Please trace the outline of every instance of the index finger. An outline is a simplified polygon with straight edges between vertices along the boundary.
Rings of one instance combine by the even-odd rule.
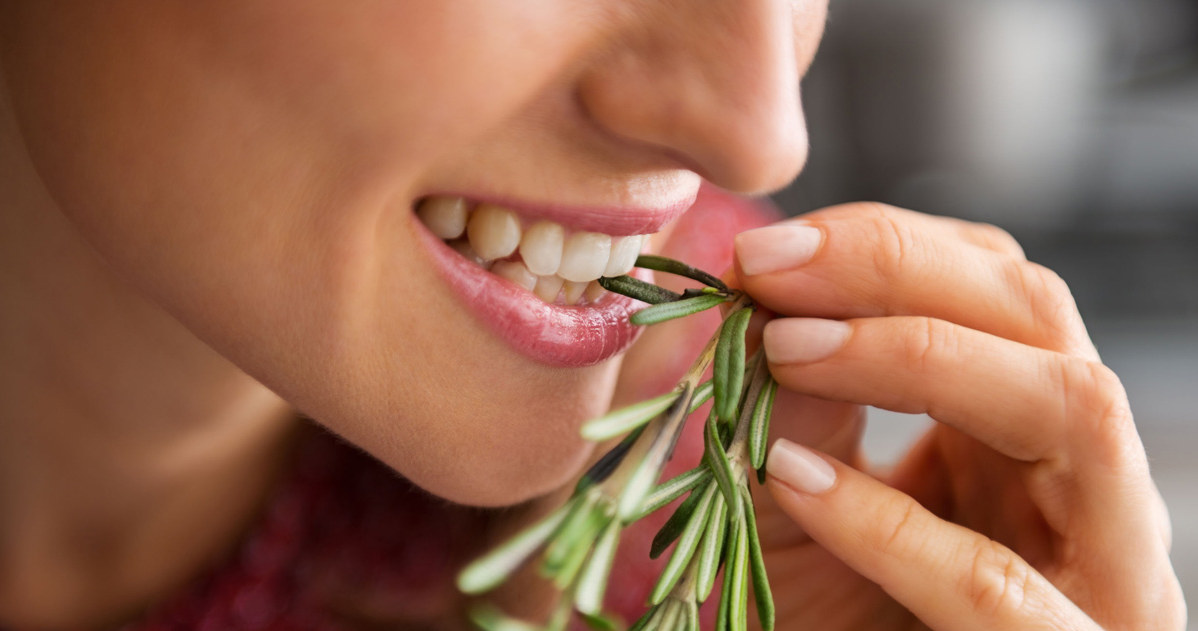
[[[915,315],[936,318],[1037,347],[1093,358],[1097,358],[1068,288],[1059,276],[1011,251],[997,251],[977,243],[994,237],[965,238],[971,232],[989,235],[997,228],[962,227],[963,222],[873,205],[854,205],[841,212],[815,213],[800,221],[788,221],[740,234],[737,238],[737,272],[741,286],[760,304],[782,315],[843,318]]]

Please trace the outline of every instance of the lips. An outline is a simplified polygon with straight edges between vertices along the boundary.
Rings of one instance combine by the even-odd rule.
[[[542,363],[568,368],[597,364],[628,348],[637,332],[627,319],[639,303],[605,291],[595,281],[600,277],[630,273],[647,234],[606,234],[551,220],[544,213],[522,212],[492,203],[473,203],[461,197],[438,196],[424,199],[416,211],[422,234],[442,276],[466,306],[481,322],[520,353]],[[663,213],[647,217],[627,213],[615,217],[630,227],[661,225]],[[562,218],[572,218],[572,213],[556,213]],[[619,224],[609,222],[609,227],[620,230]]]

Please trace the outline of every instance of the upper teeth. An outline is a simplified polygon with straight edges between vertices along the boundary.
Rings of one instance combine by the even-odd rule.
[[[452,243],[459,252],[472,253],[495,273],[532,291],[548,302],[553,302],[560,290],[568,303],[573,304],[582,296],[587,284],[603,276],[616,276],[629,273],[648,235],[635,235],[618,237],[592,232],[569,232],[560,224],[542,220],[524,228],[515,213],[498,205],[483,203],[473,208],[462,198],[434,197],[424,201],[417,210],[417,215],[433,234]],[[492,266],[492,262],[512,256],[518,251],[520,260],[505,260]]]

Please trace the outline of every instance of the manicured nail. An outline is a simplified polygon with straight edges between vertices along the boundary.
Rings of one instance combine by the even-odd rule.
[[[816,362],[828,358],[844,346],[851,332],[850,325],[840,321],[812,318],[780,318],[769,322],[764,328],[763,341],[766,354],[770,362],[781,364],[802,364]]]
[[[747,231],[736,236],[735,247],[741,270],[745,275],[755,275],[795,268],[809,261],[818,250],[822,242],[822,233],[817,227],[801,223],[789,222]]]
[[[825,460],[806,448],[785,439],[777,439],[769,453],[766,466],[768,473],[798,491],[809,494],[817,494],[825,492],[834,485],[836,478],[835,469]]]

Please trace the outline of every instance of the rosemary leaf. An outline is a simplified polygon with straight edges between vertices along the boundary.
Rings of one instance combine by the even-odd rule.
[[[714,587],[720,565],[727,525],[727,506],[722,495],[718,495],[713,501],[712,509],[699,551],[699,559],[696,576],[696,596],[699,601],[706,601]]]
[[[753,311],[751,307],[744,307],[730,314],[721,327],[715,352],[713,381],[714,387],[715,408],[720,421],[731,422],[736,415],[744,379],[745,365],[745,333]]]
[[[704,491],[699,504],[679,537],[672,556],[661,572],[658,580],[650,594],[649,601],[653,604],[659,604],[667,597],[676,584],[694,555],[710,516],[712,502],[718,490],[716,486],[709,484]]]
[[[638,463],[621,492],[616,509],[617,515],[625,524],[638,512],[648,494],[654,486],[677,439],[679,432],[672,430],[671,435],[654,437],[662,440],[651,445],[647,454],[642,462]],[[687,382],[680,397],[673,403],[663,419],[662,427],[679,427],[689,409],[694,392],[692,382]]]
[[[752,577],[754,595],[757,607],[757,611],[762,631],[772,631],[775,624],[775,608],[758,536],[754,510],[745,511],[749,547],[748,551]],[[752,502],[748,488],[743,486],[739,489],[745,501],[751,507]]]
[[[621,526],[619,521],[613,519],[605,528],[588,561],[580,577],[575,593],[575,608],[584,615],[595,616],[601,612],[604,595],[617,548]]]
[[[564,590],[575,581],[592,551],[595,540],[607,525],[610,518],[606,518],[598,511],[592,510],[587,516],[587,520],[566,556],[550,575],[553,579],[553,583],[558,590]]]
[[[651,304],[658,304],[677,301],[682,295],[629,276],[625,275],[616,277],[603,277],[598,279],[598,283],[605,289],[623,295]]]
[[[656,534],[651,544],[650,558],[655,559],[671,545],[681,534],[685,528],[690,522],[703,497],[703,492],[696,491],[680,504],[676,510]]]
[[[589,614],[580,612],[580,616],[586,625],[594,631],[621,631],[623,625],[617,620],[610,616],[601,613]]]
[[[699,407],[713,396],[714,390],[714,386],[712,381],[708,380],[696,387],[688,413],[693,413]]]
[[[618,444],[601,457],[580,479],[575,488],[573,495],[578,496],[593,486],[604,481],[619,465],[643,432],[645,426],[641,426],[628,435]]]
[[[727,297],[716,294],[703,294],[694,297],[656,304],[645,308],[633,314],[629,320],[633,325],[651,325],[674,319],[691,315],[715,307],[728,301]]]
[[[571,619],[572,608],[568,600],[561,600],[558,604],[553,614],[548,622],[542,631],[565,631]]]
[[[675,631],[679,617],[683,613],[678,605],[681,605],[678,601],[671,599],[660,606],[663,612],[657,626],[661,631]]]
[[[694,600],[689,600],[684,603],[685,626],[684,627],[685,631],[700,631],[700,621],[698,603]]]
[[[650,608],[627,630],[630,631],[644,631],[651,628],[650,625],[655,622],[660,610],[657,608]]]
[[[678,389],[668,393],[612,411],[605,415],[586,422],[581,429],[582,436],[587,440],[596,441],[602,441],[610,439],[632,430],[648,422],[666,410],[682,394]]]
[[[686,277],[725,292],[729,290],[728,286],[718,278],[708,273],[676,260],[661,256],[641,254],[637,259],[635,265],[636,267],[658,271]]]
[[[700,465],[659,485],[649,494],[640,512],[633,520],[638,520],[662,508],[683,494],[692,490],[710,479],[712,474],[708,467]]]
[[[729,508],[734,516],[739,517],[739,513],[743,511],[740,496],[736,489],[736,474],[725,450],[718,434],[716,418],[711,416],[705,426],[705,453],[709,466]]]
[[[741,511],[736,529],[733,551],[725,566],[725,582],[724,589],[730,591],[730,598],[728,616],[729,628],[735,631],[747,631],[748,545],[747,528],[744,514],[750,511]]]
[[[775,379],[767,371],[764,385],[758,394],[753,410],[753,414],[750,422],[748,439],[749,458],[753,469],[760,470],[764,465],[765,461],[770,419],[778,385]]]
[[[522,621],[508,617],[494,607],[486,606],[481,606],[470,609],[469,616],[474,624],[484,631],[540,631],[537,627]]]
[[[544,572],[551,576],[556,576],[576,548],[579,541],[585,537],[593,522],[597,497],[593,492],[584,495],[577,501],[554,535],[544,555]]]
[[[732,592],[729,588],[732,571],[730,562],[725,565],[724,583],[721,589],[721,596],[717,612],[715,631],[729,631],[729,627]],[[726,542],[724,550],[724,557],[730,557],[733,553],[736,536],[736,521],[729,524],[731,529],[726,536]]]
[[[579,502],[575,500],[564,505],[484,556],[471,563],[458,576],[457,584],[460,591],[467,594],[477,594],[489,591],[501,583],[551,536]]]

